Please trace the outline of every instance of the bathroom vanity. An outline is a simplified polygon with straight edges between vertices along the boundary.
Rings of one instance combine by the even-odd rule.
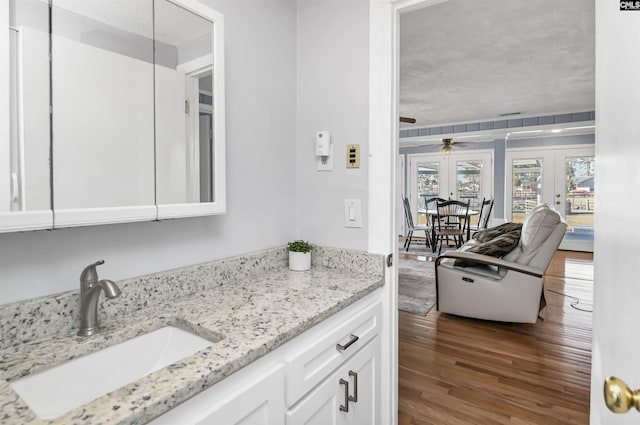
[[[74,292],[0,306],[0,326],[4,337],[0,353],[0,405],[2,409],[0,424],[207,424],[380,424],[379,406],[381,325],[382,306],[379,288],[384,284],[383,256],[330,248],[315,247],[313,268],[306,272],[292,272],[286,266],[286,248],[279,248],[117,282],[123,293],[120,298],[102,302],[100,312],[102,331],[86,338],[78,336],[78,293]],[[164,327],[168,325],[185,330],[209,341],[206,347],[55,417],[42,418],[11,387],[22,378],[55,368]],[[65,396],[65,383],[61,381],[59,391],[52,391],[50,397]],[[104,364],[104,373],[127,364]]]

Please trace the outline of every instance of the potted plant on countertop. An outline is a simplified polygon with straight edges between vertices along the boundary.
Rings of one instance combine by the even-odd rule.
[[[311,269],[311,250],[314,248],[311,244],[303,240],[298,240],[288,243],[289,257],[289,269],[295,271],[303,271]]]

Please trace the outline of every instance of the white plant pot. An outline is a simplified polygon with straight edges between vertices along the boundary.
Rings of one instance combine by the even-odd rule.
[[[295,271],[303,271],[311,269],[311,252],[305,253],[297,252],[293,252],[289,251],[289,269]]]

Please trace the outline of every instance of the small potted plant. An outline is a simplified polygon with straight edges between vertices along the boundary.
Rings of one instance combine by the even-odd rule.
[[[298,240],[288,243],[289,257],[289,266],[290,270],[296,271],[300,271],[309,270],[311,267],[311,250],[314,248],[311,244],[303,240]]]

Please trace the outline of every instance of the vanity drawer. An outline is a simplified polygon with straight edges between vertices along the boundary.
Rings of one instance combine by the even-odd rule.
[[[370,341],[380,333],[381,325],[382,306],[379,301],[368,305],[357,311],[345,311],[346,315],[340,314],[336,317],[326,320],[331,323],[332,327],[311,341],[307,341],[299,350],[292,351],[285,356],[285,398],[288,406],[292,406],[296,402],[355,354]]]

